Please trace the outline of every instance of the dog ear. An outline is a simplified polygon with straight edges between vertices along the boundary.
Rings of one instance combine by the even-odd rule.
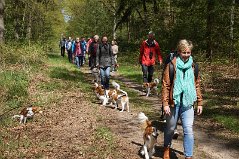
[[[148,83],[143,83],[142,87],[147,87],[148,85]]]
[[[151,126],[152,126],[152,125],[151,121],[147,120],[146,122],[148,127]]]

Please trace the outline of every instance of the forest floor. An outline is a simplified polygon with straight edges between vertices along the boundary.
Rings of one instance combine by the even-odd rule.
[[[116,110],[110,105],[105,107],[100,105],[91,88],[93,88],[92,78],[89,67],[85,66],[78,72],[68,72],[66,75],[72,77],[84,76],[85,81],[81,81],[81,86],[70,89],[61,89],[50,93],[52,97],[57,96],[57,101],[51,102],[45,106],[43,115],[37,114],[33,120],[24,125],[18,125],[13,128],[9,128],[8,133],[11,134],[13,140],[17,141],[18,153],[17,158],[62,158],[67,159],[71,158],[88,159],[140,159],[139,151],[143,143],[142,135],[143,135],[137,116],[142,110],[136,106],[130,105],[130,112]],[[235,159],[239,157],[238,135],[231,136],[223,139],[218,137],[218,134],[229,134],[228,130],[224,129],[207,119],[196,116],[194,130],[195,138],[194,159]],[[126,88],[136,92],[142,101],[149,100],[153,104],[149,106],[152,112],[157,112],[160,117],[161,104],[160,99],[156,96],[151,96],[146,98],[141,86],[122,76],[116,72],[111,74],[113,79],[121,82]],[[183,159],[183,141],[181,124],[179,124],[178,129],[180,133],[179,138],[173,141],[171,159]],[[31,86],[29,91],[32,95],[38,93],[39,95],[39,82],[52,82],[52,79],[44,74],[38,74],[31,82]],[[158,127],[160,131],[155,153],[153,158],[163,158],[163,135],[164,123],[158,119]],[[60,85],[65,84],[72,79],[66,78],[65,75],[60,78],[53,80]],[[45,68],[56,67],[64,67],[57,63],[48,63]],[[12,158],[11,152],[4,152],[4,158]],[[41,95],[43,99],[46,94],[42,93]],[[79,73],[77,76],[75,73]]]

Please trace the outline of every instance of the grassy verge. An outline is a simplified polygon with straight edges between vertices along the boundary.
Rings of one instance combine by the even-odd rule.
[[[24,153],[18,150],[20,143],[16,138],[14,127],[17,127],[18,123],[12,120],[11,117],[14,114],[18,114],[20,108],[27,105],[32,104],[29,90],[31,83],[32,78],[44,63],[45,56],[44,56],[42,48],[36,45],[28,46],[21,44],[16,44],[12,45],[0,45],[0,62],[1,66],[0,71],[0,81],[1,79],[0,88],[0,158],[6,158],[10,156],[10,158],[24,158]],[[28,147],[30,143],[27,139],[24,142],[23,147]]]

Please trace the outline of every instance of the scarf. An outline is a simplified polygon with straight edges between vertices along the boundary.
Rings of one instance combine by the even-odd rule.
[[[186,107],[191,108],[196,100],[197,100],[195,84],[194,77],[194,72],[192,67],[193,61],[193,60],[192,56],[190,56],[187,62],[181,61],[183,60],[179,57],[177,57],[176,62],[176,76],[174,84],[173,93],[173,97],[175,105],[181,105],[184,107]]]

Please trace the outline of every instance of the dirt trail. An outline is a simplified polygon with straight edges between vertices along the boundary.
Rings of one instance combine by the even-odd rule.
[[[21,151],[23,151],[27,154],[25,158],[64,158],[95,159],[138,159],[142,158],[138,153],[143,143],[142,134],[137,118],[137,116],[140,110],[133,108],[130,113],[126,112],[120,112],[109,106],[107,107],[100,106],[100,105],[91,92],[82,92],[77,89],[70,91],[60,91],[61,97],[57,103],[53,103],[44,110],[44,117],[37,116],[33,121],[28,123],[24,128],[15,128],[16,132],[13,133],[19,134],[19,130],[24,129],[25,131],[21,136],[28,141],[33,143],[33,145],[26,147],[22,147]],[[195,132],[195,159],[236,159],[239,155],[238,150],[231,148],[231,146],[226,146],[226,141],[216,139],[206,133],[204,133],[206,129],[199,129],[196,125]],[[121,77],[116,73],[113,73],[113,78],[121,81],[131,89],[137,92],[142,98],[146,98],[141,91],[141,86],[125,78]],[[173,146],[172,159],[183,159],[182,136],[180,135],[179,139],[173,142]],[[158,143],[156,147],[156,152],[153,158],[162,158],[163,154],[163,132],[163,123],[158,121],[161,131],[158,138]],[[155,112],[160,110],[160,103],[159,98],[152,96],[148,98],[153,102],[152,108]],[[88,69],[83,67],[81,71],[86,75],[89,82],[93,81]],[[97,138],[98,135],[102,135],[102,131],[106,131],[105,127],[110,128],[113,139],[111,144],[111,134],[104,133],[103,137]],[[179,126],[179,132],[182,134],[181,126]],[[86,99],[90,97],[90,102]],[[198,118],[196,118],[196,123],[198,122]]]
[[[238,158],[239,154],[238,150],[235,146],[228,144],[231,141],[214,138],[213,133],[205,129],[210,128],[210,125],[206,127],[202,128],[205,121],[203,123],[200,118],[196,116],[195,119],[194,134],[195,132],[195,143],[194,158],[199,159],[209,158],[216,159],[234,159]],[[133,110],[130,116],[125,112],[121,114],[117,112],[116,117],[119,118],[114,120],[118,121],[117,127],[115,124],[116,129],[115,133],[120,136],[128,138],[129,146],[134,147],[135,151],[139,149],[142,143],[141,137],[143,133],[133,124],[137,124],[136,117],[139,110]],[[183,131],[181,126],[177,126],[180,133],[178,140],[174,140],[172,148],[173,150],[172,155],[171,153],[172,158],[184,158],[183,153],[183,140],[182,135]],[[141,96],[144,98],[147,98],[143,96],[145,94],[142,90],[141,86],[121,76],[116,73],[112,73],[112,76],[114,79],[122,81],[126,86],[136,91]],[[158,139],[158,145],[156,151],[155,157],[162,158],[163,133],[161,132]],[[156,111],[160,111],[161,105],[160,99],[156,96],[152,96],[146,99],[150,99],[153,103],[152,108]],[[121,126],[128,129],[122,131]],[[161,122],[161,131],[164,125]],[[85,69],[84,72],[88,72]],[[125,121],[122,123],[121,121]]]

